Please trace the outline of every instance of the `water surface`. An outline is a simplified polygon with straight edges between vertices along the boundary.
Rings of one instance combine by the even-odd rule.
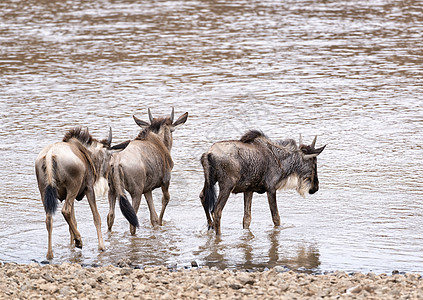
[[[107,234],[106,219],[108,205],[106,197],[98,200],[107,251],[99,253],[91,214],[86,200],[76,203],[76,216],[84,244],[83,250],[70,248],[68,227],[60,213],[55,214],[53,234],[54,264],[65,261],[105,265],[127,258],[142,265],[189,265],[194,259],[201,265],[243,269],[281,266],[317,271],[335,270],[389,272],[395,269],[410,272],[423,272],[423,241],[420,230],[423,225],[423,149],[423,54],[423,7],[419,1],[149,1],[19,1],[5,0],[0,3],[0,176],[0,260],[24,263],[44,260],[47,249],[45,217],[35,179],[34,160],[44,145],[61,140],[66,130],[75,125],[87,125],[95,138],[105,138],[111,125],[116,143],[135,137],[139,129],[132,120],[133,113],[146,121],[148,106],[155,115],[167,115],[174,105],[177,117],[188,110],[190,116],[186,124],[175,131],[172,153],[175,164],[170,190],[171,198],[165,217],[165,227],[151,229],[145,200],[138,214],[141,224],[136,236],[130,236],[127,222],[118,210],[113,232]],[[248,129],[260,129],[273,139],[303,136],[307,142],[318,134],[318,145],[329,144],[318,160],[320,191],[304,199],[292,191],[280,191],[277,196],[282,225],[274,229],[265,195],[254,195],[251,230],[242,230],[243,195],[232,195],[223,211],[221,239],[207,231],[205,216],[198,197],[204,181],[199,158],[215,141],[238,138]],[[161,194],[156,191],[154,197],[159,211]]]

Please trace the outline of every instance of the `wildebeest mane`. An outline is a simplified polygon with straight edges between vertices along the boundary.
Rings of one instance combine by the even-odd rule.
[[[84,145],[91,145],[94,140],[93,138],[86,127],[84,128],[80,126],[77,126],[67,131],[64,136],[62,141],[64,142],[68,142],[73,138],[77,139],[80,142]]]
[[[65,142],[70,142],[73,138],[79,141],[79,143],[74,143],[85,159],[94,177],[94,182],[97,182],[98,175],[95,169],[95,166],[90,154],[86,147],[91,145],[95,139],[88,133],[88,128],[84,128],[80,126],[77,126],[67,131],[62,141]]]
[[[266,137],[264,133],[262,131],[256,130],[250,130],[244,134],[241,138],[240,141],[244,143],[250,143],[254,142],[255,139],[259,137]]]

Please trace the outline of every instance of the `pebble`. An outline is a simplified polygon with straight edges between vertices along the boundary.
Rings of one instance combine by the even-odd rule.
[[[223,270],[198,266],[190,269],[171,267],[156,267],[134,268],[129,261],[119,261],[119,266],[90,267],[84,268],[77,264],[65,263],[58,265],[32,263],[28,265],[0,263],[0,299],[102,299],[134,299],[138,298],[151,299],[269,299],[273,298],[284,299],[314,299],[318,298],[335,299],[394,299],[398,298],[411,299],[423,298],[423,280],[420,274],[404,274],[395,272],[391,275],[370,273],[369,274],[337,272],[316,275],[292,272],[280,267],[254,272]]]

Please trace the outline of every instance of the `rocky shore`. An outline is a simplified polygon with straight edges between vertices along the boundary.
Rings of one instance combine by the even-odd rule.
[[[27,265],[0,262],[0,299],[316,299],[320,298],[333,299],[416,299],[423,298],[423,280],[419,274],[396,274],[392,275],[371,273],[365,274],[360,273],[350,274],[343,272],[338,272],[322,275],[312,275],[287,271],[282,268],[274,268],[266,271],[256,272],[221,270],[205,267],[186,269],[175,269],[164,267],[156,267],[134,268],[129,265],[96,267],[83,267],[77,264],[64,263],[57,265],[41,265],[34,263]]]

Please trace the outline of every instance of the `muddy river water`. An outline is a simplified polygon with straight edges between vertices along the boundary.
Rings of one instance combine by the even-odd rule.
[[[189,111],[189,120],[174,132],[173,158],[175,163],[170,189],[171,199],[165,215],[165,225],[157,229],[151,227],[144,199],[138,214],[141,225],[135,237],[130,235],[128,224],[118,209],[113,231],[108,234],[106,222],[108,203],[106,198],[98,198],[106,251],[99,252],[91,213],[86,199],[75,204],[76,216],[84,244],[83,250],[70,248],[68,227],[59,210],[54,217],[53,237],[54,263],[69,262],[105,265],[128,259],[137,264],[189,266],[191,262],[221,268],[257,269],[278,266],[319,272],[332,270],[388,272],[395,270],[423,273],[423,5],[420,1],[256,0],[224,1],[194,0],[190,1],[112,0],[74,1],[2,0],[0,6],[0,260],[24,263],[44,260],[47,249],[47,233],[34,170],[35,157],[45,145],[61,140],[66,130],[75,125],[87,125],[95,138],[105,138],[111,125],[116,143],[135,137],[139,130],[132,118],[133,114],[147,121],[147,107],[157,116],[169,114],[173,105],[176,117]],[[203,173],[199,158],[215,141],[239,138],[247,129],[260,129],[273,139],[302,137],[308,142],[318,135],[317,146],[329,144],[318,159],[320,191],[304,199],[293,191],[279,191],[277,197],[282,226],[274,229],[265,195],[254,194],[251,230],[242,229],[243,205],[242,195],[232,195],[223,211],[221,239],[207,231],[205,216],[198,197],[203,185]],[[161,191],[154,191],[156,210],[160,209]]]

